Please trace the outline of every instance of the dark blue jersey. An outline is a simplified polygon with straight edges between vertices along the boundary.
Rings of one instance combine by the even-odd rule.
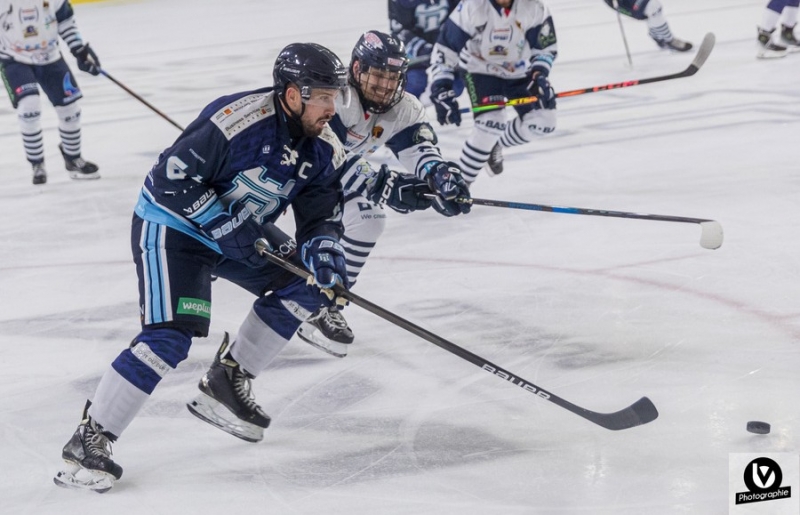
[[[296,238],[300,244],[316,236],[327,235],[338,239],[343,231],[341,223],[342,195],[340,182],[341,166],[344,161],[344,149],[328,126],[319,137],[292,139],[284,113],[271,87],[223,97],[209,104],[172,145],[161,154],[146,178],[135,213],[143,219],[169,226],[196,238],[215,250],[219,250],[215,242],[202,231],[201,226],[235,202],[245,204],[260,223],[273,222],[291,204],[297,228]]]
[[[413,43],[413,38],[417,37],[428,43],[435,43],[440,27],[457,5],[458,0],[389,0],[388,5],[391,32],[402,40],[409,46]]]

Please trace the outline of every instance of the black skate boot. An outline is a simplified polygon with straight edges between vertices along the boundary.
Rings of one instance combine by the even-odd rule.
[[[666,49],[681,52],[686,52],[692,49],[693,45],[689,42],[674,37],[669,40],[656,40],[657,43],[662,49]]]
[[[498,141],[492,149],[490,155],[488,162],[488,167],[489,174],[494,176],[503,173],[503,149],[502,144]]]
[[[354,341],[354,335],[339,309],[321,307],[302,323],[297,333],[300,338],[310,344],[336,357],[346,357],[348,346]]]
[[[787,47],[776,44],[772,40],[772,36],[776,29],[769,31],[759,28],[757,40],[758,42],[757,58],[764,59],[781,58],[787,56]]]
[[[86,489],[102,493],[111,489],[115,481],[121,478],[123,469],[112,460],[111,443],[117,439],[113,434],[107,432],[88,415],[88,411],[91,401],[86,402],[81,422],[77,429],[62,451],[62,457],[68,466],[67,470],[58,472],[54,478],[55,485],[67,488]]]
[[[788,52],[795,52],[800,51],[800,42],[795,35],[794,30],[797,24],[790,26],[782,25],[781,32],[781,43],[786,46]]]
[[[77,180],[91,180],[100,178],[99,169],[97,165],[91,162],[85,160],[80,156],[68,156],[65,152],[62,145],[59,145],[59,149],[64,159],[66,169],[69,173],[70,178]]]
[[[33,163],[32,166],[33,173],[32,182],[35,185],[45,184],[47,180],[47,175],[45,167],[43,162],[38,163]]]
[[[187,407],[190,412],[202,420],[221,429],[229,434],[250,442],[260,442],[263,438],[263,431],[269,426],[271,419],[256,402],[251,387],[252,376],[243,370],[230,354],[229,335],[225,333],[224,339],[212,365],[199,382],[198,387],[201,392]]]

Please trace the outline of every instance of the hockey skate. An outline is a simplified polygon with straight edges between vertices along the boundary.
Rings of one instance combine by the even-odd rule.
[[[503,149],[502,144],[498,141],[492,149],[489,156],[488,165],[488,169],[489,175],[494,176],[501,174],[503,171]]]
[[[32,164],[32,172],[33,170],[32,182],[34,185],[45,184],[47,180],[47,175],[45,167],[43,162]]]
[[[669,40],[655,40],[659,47],[663,49],[672,50],[680,52],[686,52],[692,49],[693,45],[689,42],[674,37]]]
[[[230,354],[229,335],[225,333],[224,339],[212,365],[201,379],[198,386],[201,392],[194,400],[187,404],[188,411],[202,420],[232,435],[249,442],[258,442],[262,440],[264,430],[269,426],[271,419],[256,402],[251,388],[252,376],[243,370]]]
[[[99,169],[97,165],[91,162],[85,160],[80,156],[68,156],[65,152],[62,145],[59,145],[59,149],[64,159],[66,170],[68,171],[70,178],[77,180],[91,180],[100,178]]]
[[[767,31],[759,28],[757,40],[758,42],[757,58],[762,59],[766,59],[781,58],[787,56],[787,47],[776,44],[772,40],[772,36],[775,30]]]
[[[88,409],[92,402],[87,401],[83,413],[81,422],[72,437],[62,450],[62,457],[68,466],[66,470],[58,472],[54,478],[55,484],[62,487],[95,491],[99,493],[107,492],[122,475],[123,469],[112,460],[111,443],[116,440],[115,436],[107,432],[88,415]]]
[[[790,27],[782,24],[781,33],[781,37],[780,41],[786,48],[788,52],[796,52],[800,51],[800,42],[795,35],[794,31],[796,24]]]
[[[321,307],[305,320],[296,333],[300,338],[315,347],[337,357],[346,357],[348,347],[354,340],[354,335],[339,309]]]

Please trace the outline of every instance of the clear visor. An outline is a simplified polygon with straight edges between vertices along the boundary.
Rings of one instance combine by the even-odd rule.
[[[320,107],[326,109],[340,109],[349,107],[351,95],[349,86],[340,88],[312,88],[308,94],[303,94],[302,99],[303,103],[310,106]]]

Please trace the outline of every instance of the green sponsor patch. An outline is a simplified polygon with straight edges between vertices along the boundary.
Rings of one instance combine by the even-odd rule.
[[[177,314],[184,314],[198,316],[210,319],[211,303],[202,299],[188,298],[179,298],[178,305]]]

